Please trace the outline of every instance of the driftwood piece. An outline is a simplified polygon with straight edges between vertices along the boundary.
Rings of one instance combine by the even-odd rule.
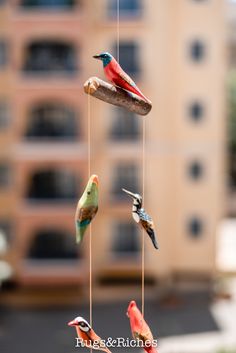
[[[125,91],[123,89],[108,83],[96,77],[90,77],[84,84],[84,89],[85,93],[90,94],[90,95],[99,99],[107,103],[126,108],[127,109],[139,115],[147,115],[150,111],[152,107],[151,102],[147,102],[133,93]]]

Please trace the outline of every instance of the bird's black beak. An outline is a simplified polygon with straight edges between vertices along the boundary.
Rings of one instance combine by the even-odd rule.
[[[97,59],[101,59],[101,58],[100,54],[96,54],[98,55],[94,55],[93,58]]]
[[[135,199],[137,198],[135,194],[123,188],[122,187],[122,191],[123,191],[132,198]]]

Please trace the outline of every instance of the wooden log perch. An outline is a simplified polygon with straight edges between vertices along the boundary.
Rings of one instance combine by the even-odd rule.
[[[84,92],[107,103],[126,108],[126,109],[139,115],[147,115],[151,110],[152,106],[151,101],[147,102],[141,98],[134,94],[130,92],[128,92],[123,89],[108,83],[96,77],[90,77],[84,84]]]

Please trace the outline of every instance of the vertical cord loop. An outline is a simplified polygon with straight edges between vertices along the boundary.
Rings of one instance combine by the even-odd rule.
[[[92,308],[93,310],[92,303],[92,225],[90,222],[89,229],[89,304],[90,320],[90,324],[92,328],[92,321],[93,317]],[[87,128],[88,140],[88,179],[90,178],[91,174],[91,114],[90,85],[90,81],[88,84],[88,118],[87,122],[88,122]],[[92,352],[92,347],[91,350]]]
[[[145,198],[145,151],[146,131],[146,121],[144,117],[143,121],[142,132],[142,188],[143,204],[144,206]],[[145,231],[143,228],[142,233],[142,296],[142,313],[144,317],[145,296]]]

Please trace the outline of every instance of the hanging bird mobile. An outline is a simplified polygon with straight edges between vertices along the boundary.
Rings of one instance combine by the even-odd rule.
[[[151,331],[148,325],[144,319],[142,314],[138,308],[135,301],[131,301],[128,307],[127,312],[127,316],[129,317],[132,334],[134,338],[142,341],[144,345],[143,347],[147,353],[157,353],[157,351],[154,345],[156,346],[156,340],[153,339],[153,336]]]
[[[136,194],[129,191],[123,188],[122,190],[132,198],[133,198],[132,215],[135,222],[139,224],[147,233],[151,239],[154,247],[159,250],[159,246],[156,239],[155,233],[153,220],[152,219],[146,212],[142,207],[142,196],[136,193]]]
[[[106,346],[104,340],[101,339],[95,332],[91,327],[87,321],[82,317],[76,317],[76,318],[68,323],[68,325],[72,327],[74,326],[76,329],[77,334],[81,341],[87,348],[91,348],[104,351],[108,353],[112,353],[111,352]]]
[[[75,216],[76,236],[76,242],[79,243],[81,242],[84,236],[86,230],[88,226],[91,222],[92,220],[95,216],[98,210],[98,176],[96,175],[92,175],[89,180],[83,194],[78,203]]]
[[[147,102],[150,102],[144,95],[140,90],[135,83],[124,70],[123,70],[119,64],[111,54],[107,52],[103,52],[103,53],[96,55],[93,56],[93,58],[101,60],[103,62],[103,66],[105,74],[108,80],[112,82],[115,85],[125,90],[133,93],[140,97]]]

